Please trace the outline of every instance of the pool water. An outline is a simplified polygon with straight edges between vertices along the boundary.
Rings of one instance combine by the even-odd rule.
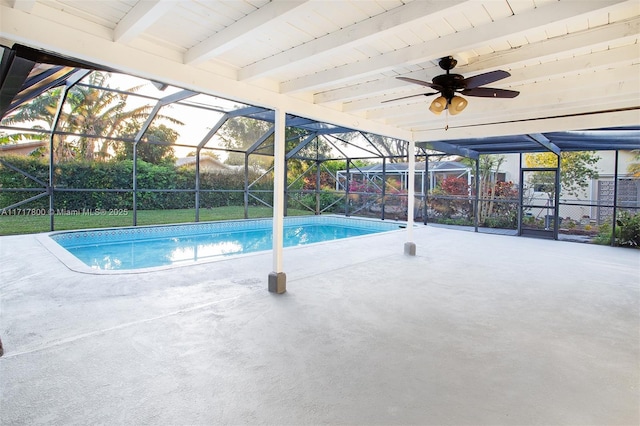
[[[52,234],[51,238],[86,265],[94,269],[105,270],[129,270],[197,262],[203,260],[273,249],[272,224],[270,220],[231,221],[161,226],[126,228],[86,231],[64,232]],[[284,247],[288,247],[354,237],[399,229],[398,223],[339,217],[314,216],[306,218],[286,218],[284,228]]]

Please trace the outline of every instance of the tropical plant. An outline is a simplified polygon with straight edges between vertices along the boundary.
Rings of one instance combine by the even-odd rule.
[[[496,182],[489,190],[485,200],[480,200],[479,205],[479,221],[480,225],[492,228],[513,228],[517,227],[518,201],[519,190],[515,184],[510,182]]]
[[[461,177],[454,177],[450,176],[445,178],[441,181],[440,186],[444,192],[448,195],[464,196],[468,196],[470,187],[466,179]]]
[[[439,216],[446,218],[459,217],[468,217],[471,212],[471,204],[469,198],[470,187],[466,179],[461,177],[450,176],[443,179],[438,187],[431,190],[429,194],[428,205],[431,210]]]
[[[494,209],[496,206],[495,199],[499,191],[496,190],[497,180],[497,175],[501,166],[505,160],[505,156],[493,155],[484,155],[479,157],[479,170],[480,174],[479,191],[478,197],[481,201],[479,204],[478,218],[481,223],[490,217],[494,215]]]
[[[481,225],[491,227],[515,227],[517,224],[517,202],[513,201],[518,199],[519,193],[518,187],[512,182],[506,182],[498,181],[498,177],[500,173],[500,169],[506,160],[506,157],[501,155],[481,155],[478,160],[479,176],[479,191],[478,220]],[[465,158],[461,161],[469,167],[475,167],[474,160]]]
[[[633,215],[626,211],[621,211],[616,221],[616,224],[619,228],[619,234],[617,240],[618,244],[622,246],[636,247],[640,247],[640,214]]]
[[[318,169],[314,168],[307,171],[302,179],[302,183],[301,188],[305,190],[313,190],[317,189],[328,190],[335,190],[336,186],[337,172],[346,168],[346,161],[342,160],[332,160],[319,163],[318,167],[320,167],[319,176],[319,187],[317,188],[317,177],[316,173]]]
[[[622,210],[618,215],[616,220],[615,237],[615,242],[617,245],[625,247],[640,248],[640,212],[634,215],[627,211]],[[608,245],[611,243],[612,227],[609,223],[600,224],[598,235],[594,238],[593,242],[597,244]]]
[[[69,90],[56,127],[57,132],[53,138],[54,160],[57,162],[70,159],[105,160],[110,158],[117,144],[116,139],[131,135],[132,128],[139,127],[142,120],[146,119],[151,109],[150,105],[128,109],[127,94],[119,91],[98,89],[99,87],[109,89],[110,73],[94,72],[88,75],[87,84],[79,84]],[[55,88],[44,93],[35,99],[21,106],[12,114],[3,120],[4,125],[30,124],[33,129],[46,131],[38,132],[26,132],[12,135],[10,140],[5,135],[4,142],[14,142],[18,139],[42,140],[48,137],[48,131],[53,128],[56,113],[62,94],[62,88]],[[182,124],[170,117],[158,116],[176,124]],[[135,92],[139,87],[133,87],[124,92]]]

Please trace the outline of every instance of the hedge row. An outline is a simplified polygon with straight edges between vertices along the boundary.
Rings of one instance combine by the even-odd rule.
[[[133,163],[131,159],[117,162],[69,162],[57,164],[54,169],[54,209],[131,209],[133,201]],[[137,208],[143,210],[194,208],[195,204],[195,169],[191,168],[151,164],[138,160],[137,169]],[[200,172],[200,179],[200,207],[207,208],[234,205],[242,205],[244,201],[244,173],[239,171],[230,173]],[[45,192],[43,185],[0,162],[0,208],[6,207],[38,194],[38,191],[11,191],[11,189],[28,188],[38,188]],[[46,184],[49,180],[49,167],[46,159],[26,157],[2,157],[3,161]],[[251,187],[255,195],[269,203],[273,200],[270,192],[273,186],[269,179],[264,178]],[[24,208],[37,209],[46,209],[50,206],[48,197],[43,197],[30,203]],[[122,190],[122,192],[91,191],[71,192],[67,189],[112,190]],[[156,192],[147,190],[189,190],[189,192]],[[250,172],[249,181],[252,182],[260,175]],[[250,197],[250,204],[259,204],[256,200]],[[206,192],[213,189],[217,192]],[[232,190],[239,192],[226,192]],[[269,192],[259,193],[263,190]]]

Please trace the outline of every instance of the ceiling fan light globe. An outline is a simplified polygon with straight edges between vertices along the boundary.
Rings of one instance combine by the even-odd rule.
[[[464,98],[459,96],[454,96],[451,100],[449,107],[449,113],[452,115],[456,115],[463,111],[466,107],[468,105],[468,101]]]
[[[442,96],[440,96],[435,99],[434,99],[429,108],[430,111],[435,114],[438,115],[446,108],[447,104],[447,99]]]

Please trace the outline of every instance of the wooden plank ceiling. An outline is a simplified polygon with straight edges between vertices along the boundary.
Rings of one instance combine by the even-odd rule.
[[[640,124],[640,47],[638,43],[640,23],[640,3],[636,0],[301,0],[122,0],[100,1],[76,0],[0,0],[0,42],[7,46],[18,43],[105,65],[131,74],[254,105],[283,109],[287,112],[325,122],[395,137],[423,141],[635,125]],[[451,54],[459,63],[454,71],[466,77],[499,69],[512,75],[489,86],[521,92],[515,99],[467,98],[469,106],[457,116],[435,115],[427,110],[434,97],[415,96],[432,90],[394,78],[399,75],[427,81],[444,72],[437,66],[440,58]]]

